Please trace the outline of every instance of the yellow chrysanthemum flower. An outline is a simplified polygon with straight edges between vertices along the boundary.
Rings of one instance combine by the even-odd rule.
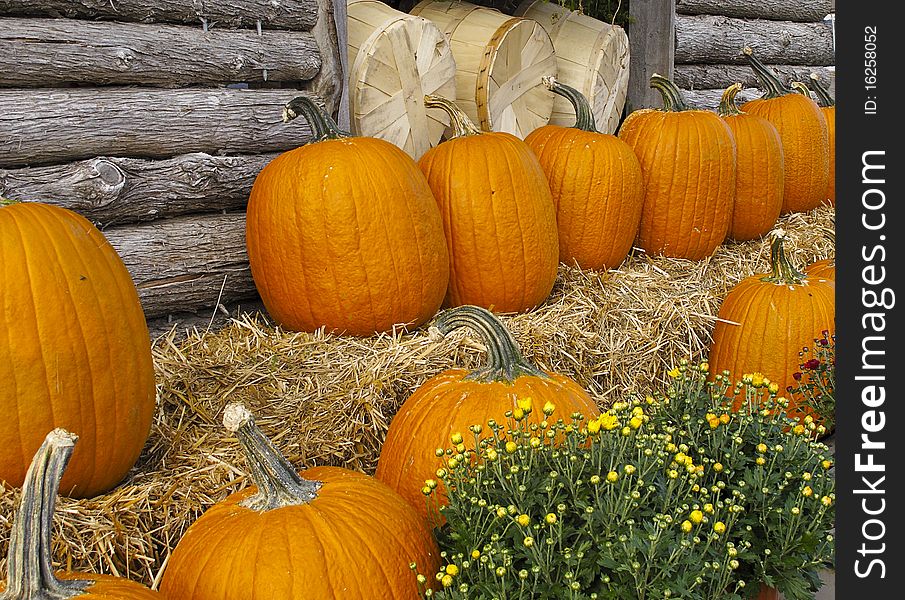
[[[533,409],[533,402],[531,397],[526,397],[517,399],[517,406],[527,413]]]
[[[516,520],[520,526],[527,527],[530,523],[530,517],[526,514],[521,514],[516,517]]]
[[[549,401],[547,401],[543,406],[542,410],[544,414],[548,416],[553,414],[555,411],[555,404]]]
[[[690,513],[689,518],[693,524],[700,524],[704,516],[702,511],[696,509]]]
[[[453,564],[448,564],[445,569],[445,572],[449,575],[454,576],[458,574],[459,573],[459,569],[457,565]]]
[[[713,530],[718,534],[723,534],[726,530],[726,525],[721,521],[716,521],[718,522],[714,523]]]

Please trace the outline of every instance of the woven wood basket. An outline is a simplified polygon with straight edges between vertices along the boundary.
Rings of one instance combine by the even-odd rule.
[[[551,37],[555,50],[559,81],[581,91],[590,102],[598,130],[605,133],[614,133],[619,123],[625,103],[629,76],[629,41],[624,29],[565,8],[548,0],[525,0],[515,11],[516,15],[530,18],[538,22]],[[550,123],[569,127],[575,123],[575,116],[570,104],[564,97],[556,96]]]
[[[556,62],[552,41],[544,29],[534,20],[505,15],[499,11],[456,0],[452,1],[424,0],[411,9],[410,13],[427,18],[437,25],[448,38],[457,67],[455,102],[484,131],[505,131],[522,138],[535,129],[548,123],[553,109],[554,95],[542,85],[542,76],[556,74]]]
[[[455,61],[445,35],[429,20],[398,11],[377,0],[348,0],[349,96],[351,124],[353,134],[382,138],[400,147],[416,160],[439,141],[449,123],[444,111],[425,109],[423,99],[426,94],[437,94],[452,98],[455,93]]]

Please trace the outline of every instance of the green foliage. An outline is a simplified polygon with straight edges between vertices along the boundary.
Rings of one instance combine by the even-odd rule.
[[[800,355],[801,360],[800,365],[801,370],[793,375],[797,382],[796,386],[792,387],[788,391],[799,403],[810,408],[813,412],[818,421],[822,423],[829,433],[835,430],[835,344],[835,334],[831,335],[825,330],[820,338],[814,340],[815,344],[812,348],[804,348]]]
[[[546,422],[531,425],[523,414],[532,408],[525,405],[508,414],[508,422],[471,427],[476,450],[468,450],[457,434],[438,464],[437,479],[426,482],[424,494],[435,503],[445,491],[449,503],[441,509],[447,523],[437,532],[446,563],[438,574],[420,574],[424,597],[450,599],[587,599],[642,600],[668,598],[736,600],[756,593],[761,581],[776,586],[790,600],[811,599],[819,584],[817,569],[833,560],[834,485],[827,447],[814,440],[814,431],[787,418],[781,408],[785,402],[760,381],[749,381],[731,389],[721,376],[707,382],[707,365],[682,365],[670,372],[673,381],[665,395],[618,403],[598,418],[586,423],[579,414],[553,420],[554,406],[544,406]],[[742,408],[733,413],[727,392],[740,391]],[[426,585],[432,576],[439,582],[437,592]]]

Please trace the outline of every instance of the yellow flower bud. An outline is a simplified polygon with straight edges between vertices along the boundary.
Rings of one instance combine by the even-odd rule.
[[[548,513],[545,517],[545,522],[550,525],[555,524],[557,520],[557,516],[553,513]]]
[[[523,527],[527,527],[530,523],[530,517],[526,514],[521,514],[516,517],[516,519],[517,523]]]
[[[644,422],[642,417],[634,417],[629,420],[629,425],[632,429],[636,429],[640,428],[643,423]]]
[[[729,414],[728,413],[724,413],[720,415],[719,419],[722,424],[727,424],[730,422],[731,418]]]
[[[703,519],[703,515],[702,511],[696,509],[690,513],[689,518],[693,524],[700,524]]]
[[[614,471],[611,471],[607,473],[606,480],[611,483],[616,483],[614,482],[618,481],[619,476],[618,473]]]
[[[452,586],[454,581],[452,576],[447,574],[448,575],[444,575],[441,579],[441,583],[443,587],[447,587],[447,588]]]
[[[457,565],[453,564],[448,564],[445,569],[445,572],[450,575],[454,576],[458,574],[459,573],[459,569]]]
[[[515,408],[513,411],[513,417],[516,421],[520,421],[524,418],[525,414],[522,408]]]
[[[813,494],[813,489],[809,486],[805,486],[802,490],[802,494],[806,497],[811,497]]]
[[[669,377],[674,378],[674,379],[679,377],[680,373],[679,368],[675,367],[669,371],[667,373]]]
[[[451,434],[451,440],[453,444],[459,444],[463,443],[464,440],[462,434],[458,432]]]
[[[533,402],[531,397],[526,397],[517,399],[517,406],[522,409],[526,413],[532,412],[533,407]]]
[[[708,420],[708,425],[709,425],[711,429],[716,429],[720,424],[720,420],[717,418],[713,418]]]
[[[508,454],[512,454],[516,452],[518,447],[518,445],[513,441],[508,441],[505,445],[505,449]]]
[[[552,402],[548,401],[546,401],[542,409],[543,413],[548,416],[552,415],[555,411],[555,406]]]
[[[693,526],[691,522],[688,520],[684,520],[681,524],[681,530],[686,533],[688,533],[692,530]]]
[[[481,552],[478,550],[476,549],[472,551],[471,554],[472,559],[477,559],[481,556]]]
[[[724,468],[722,464],[723,463],[717,462],[713,464],[713,470],[718,473],[722,472]]]
[[[766,452],[767,452],[767,446],[763,443],[761,443],[756,446],[757,451],[762,454]]]
[[[723,534],[726,530],[726,525],[721,521],[716,521],[718,522],[714,523],[713,530],[718,534]]]

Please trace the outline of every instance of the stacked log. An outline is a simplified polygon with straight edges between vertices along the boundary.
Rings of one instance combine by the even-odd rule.
[[[749,45],[761,60],[776,70],[787,82],[792,80],[807,81],[811,73],[815,73],[828,88],[833,89],[835,53],[832,29],[823,19],[834,11],[833,0],[675,0],[676,9],[675,34],[675,65],[674,80],[684,92],[689,104],[698,108],[716,109],[723,90],[734,82],[741,82],[744,88],[738,97],[740,102],[758,97],[762,94],[756,87],[757,81],[740,50]]]
[[[296,95],[308,95],[330,110],[340,105],[341,60],[337,38],[345,30],[329,20],[335,8],[331,0],[230,0],[226,2],[195,0],[0,0],[0,73],[0,195],[14,200],[47,202],[77,211],[100,227],[130,269],[148,319],[186,312],[210,315],[217,305],[257,298],[245,253],[244,212],[251,186],[259,170],[276,155],[309,141],[311,133],[304,120],[282,123],[282,106]]]

